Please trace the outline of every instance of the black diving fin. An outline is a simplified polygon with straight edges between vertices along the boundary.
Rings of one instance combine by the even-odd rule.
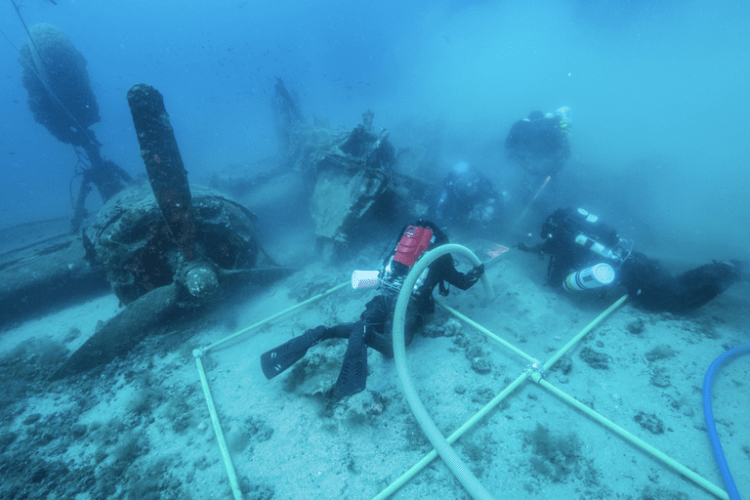
[[[356,394],[362,391],[366,388],[367,370],[367,346],[364,340],[364,329],[353,332],[349,338],[348,345],[340,372],[332,391],[333,398],[338,399]]]
[[[277,347],[268,351],[261,355],[261,367],[266,378],[270,380],[285,371],[304,356],[309,348],[324,340],[324,335],[327,329],[321,326],[311,330],[300,336],[296,337]]]

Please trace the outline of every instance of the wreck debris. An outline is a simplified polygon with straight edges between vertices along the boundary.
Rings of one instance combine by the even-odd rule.
[[[42,23],[30,27],[30,40],[20,48],[19,60],[23,68],[23,84],[29,94],[28,104],[37,122],[44,125],[59,141],[81,147],[87,146],[91,141],[89,128],[100,121],[99,109],[86,68],[87,62],[68,37],[62,30],[52,24]]]
[[[113,289],[126,308],[99,328],[50,378],[56,380],[89,370],[124,355],[149,334],[164,327],[171,320],[208,303],[222,290],[243,282],[265,283],[290,272],[275,265],[261,248],[256,235],[254,214],[244,207],[207,188],[194,187],[191,191],[161,94],[148,85],[136,85],[127,93],[150,184],[131,187],[120,192],[101,209],[95,222],[85,231],[87,254],[105,273]],[[262,267],[257,266],[263,257]]]
[[[276,128],[281,148],[281,156],[280,167],[284,170],[298,172],[305,174],[312,172],[313,166],[322,153],[340,142],[347,136],[346,132],[334,132],[329,124],[314,118],[311,123],[305,119],[299,108],[298,104],[287,90],[283,81],[278,77],[274,89],[273,107],[276,119]]]
[[[277,77],[274,87],[274,96],[273,105],[276,122],[276,129],[282,149],[282,156],[286,159],[285,163],[288,168],[298,167],[300,162],[310,151],[305,149],[305,141],[299,141],[298,136],[306,131],[311,131],[296,102],[288,92],[283,81]]]
[[[423,181],[396,171],[397,155],[389,140],[389,132],[385,129],[376,130],[373,126],[374,113],[368,109],[362,116],[362,123],[349,131],[336,130],[320,120],[305,121],[293,99],[281,81],[277,79],[275,104],[278,122],[284,125],[280,130],[280,141],[283,146],[283,158],[279,163],[285,166],[284,172],[296,172],[314,187],[307,195],[318,242],[325,252],[339,253],[364,241],[371,241],[379,231],[390,234],[406,220],[426,216],[433,198],[439,194],[437,184]]]
[[[82,149],[84,153],[79,152],[79,166],[77,174],[82,176],[82,182],[77,199],[74,204],[75,213],[71,222],[73,231],[77,232],[86,216],[85,201],[92,183],[96,187],[104,203],[132,181],[131,177],[115,163],[102,157],[100,150],[101,146],[90,127],[100,121],[99,110],[86,69],[86,61],[64,32],[55,26],[47,23],[41,23],[31,27],[29,41],[19,50],[19,60],[23,69],[22,82],[28,93],[28,104],[37,122],[43,125],[60,141]]]
[[[177,292],[177,284],[172,284],[155,290],[146,296],[144,296],[98,327],[96,333],[85,342],[83,346],[73,353],[52,375],[49,380],[55,381],[86,372],[94,368],[111,362],[115,357],[125,355],[157,328],[162,328],[169,319],[175,318],[180,310],[175,299]]]
[[[398,160],[387,130],[374,128],[374,113],[368,110],[362,116],[362,123],[347,131],[334,128],[320,120],[304,120],[298,106],[282,82],[277,79],[274,103],[278,122],[283,124],[278,141],[283,145],[282,155],[273,162],[253,164],[253,168],[236,168],[215,173],[212,185],[232,190],[238,197],[253,196],[254,202],[261,199],[267,203],[267,212],[278,212],[278,204],[294,204],[293,212],[296,222],[304,212],[314,230],[319,248],[331,256],[354,248],[361,243],[372,242],[381,235],[387,237],[406,221],[427,216],[431,204],[440,196],[440,188],[434,179],[424,180],[396,171]],[[429,167],[423,171],[434,172],[434,163],[428,157]],[[277,186],[291,186],[286,191]]]
[[[81,235],[69,235],[69,220],[63,217],[57,219],[27,223],[0,230],[0,316],[0,329],[11,323],[25,320],[88,298],[106,294],[110,289],[104,278],[83,261],[84,249],[81,245]]]
[[[140,146],[142,156],[155,197],[173,239],[177,244],[184,257],[189,261],[195,259],[195,230],[191,209],[191,196],[187,176],[162,97],[159,91],[148,85],[136,84],[128,91],[127,97]]]
[[[125,189],[103,207],[94,223],[84,232],[93,246],[96,266],[103,270],[115,294],[126,307],[114,317],[102,325],[93,336],[56,371],[50,380],[56,380],[87,371],[126,354],[147,336],[166,327],[167,323],[209,303],[221,293],[248,282],[262,284],[288,274],[290,270],[277,267],[263,252],[257,240],[252,212],[212,190],[198,186],[192,188],[192,203],[196,232],[194,261],[187,261],[173,240],[150,187],[144,184]]]
[[[277,116],[280,122],[279,126],[283,128],[285,134],[289,137],[289,130],[295,127],[305,125],[306,121],[299,108],[296,102],[291,96],[287,90],[283,81],[277,77],[274,87],[275,94],[275,106]]]
[[[388,131],[384,129],[377,133],[372,128],[373,112],[367,111],[363,116],[363,123],[359,125],[337,145],[332,146],[320,156],[314,165],[316,181],[311,203],[311,213],[316,225],[316,235],[324,240],[339,245],[347,243],[351,238],[353,229],[360,221],[372,224],[372,217],[387,219],[393,216],[393,210],[401,208],[394,201],[393,167],[396,162],[393,146],[388,142]]]
[[[191,273],[194,269],[204,267],[218,275],[217,279],[254,268],[260,253],[252,212],[215,191],[199,186],[193,187],[192,202],[195,236],[194,246],[196,257],[192,262],[183,257],[179,246],[173,238],[149,185],[137,185],[122,191],[100,210],[94,222],[85,232],[92,245],[96,265],[103,269],[116,295],[126,305],[157,288],[179,281],[186,284],[185,291],[197,291],[195,284],[196,276],[206,276],[205,272]],[[204,278],[208,281],[197,298],[206,298],[207,284],[212,278]],[[189,275],[191,286],[186,285]]]

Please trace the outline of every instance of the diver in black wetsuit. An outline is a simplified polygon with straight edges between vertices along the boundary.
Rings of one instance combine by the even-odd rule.
[[[547,218],[540,233],[544,242],[531,248],[522,243],[517,246],[520,250],[549,256],[548,285],[561,286],[572,291],[585,290],[615,283],[623,285],[636,305],[648,310],[684,313],[692,311],[706,304],[738,280],[743,266],[740,261],[716,262],[701,266],[674,277],[655,260],[632,250],[632,243],[619,237],[615,230],[599,221],[597,217],[582,209],[574,210],[557,209]]]
[[[319,326],[261,355],[261,365],[266,378],[271,379],[283,372],[303,357],[309,348],[325,340],[336,338],[348,338],[348,345],[340,373],[331,394],[336,399],[353,395],[365,389],[367,374],[367,347],[373,348],[388,358],[393,357],[392,334],[393,315],[401,285],[416,261],[426,251],[448,242],[447,236],[432,222],[420,220],[413,225],[406,226],[394,251],[384,262],[379,274],[380,294],[368,302],[358,321],[329,327]],[[446,282],[466,291],[476,283],[484,272],[484,265],[477,266],[465,274],[457,270],[449,253],[434,261],[416,282],[406,314],[405,337],[406,345],[410,344],[417,329],[423,324],[425,316],[434,311],[433,290],[438,285],[441,296],[449,294]]]
[[[443,190],[434,210],[436,220],[439,224],[466,227],[470,229],[494,229],[498,227],[503,206],[503,195],[497,191],[490,180],[481,173],[464,162],[456,164],[443,181]]]
[[[543,177],[551,176],[559,172],[571,155],[571,151],[567,135],[569,121],[566,117],[569,108],[562,107],[554,114],[550,113],[546,115],[539,111],[531,112],[526,119],[518,120],[511,128],[505,140],[505,148],[507,157],[517,163],[531,174]]]

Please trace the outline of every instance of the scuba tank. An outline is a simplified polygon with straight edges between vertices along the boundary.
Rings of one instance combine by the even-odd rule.
[[[595,253],[603,257],[614,260],[617,260],[617,256],[615,254],[612,250],[580,233],[575,239],[575,242],[583,246],[588,248]]]
[[[546,220],[541,229],[540,236],[543,240],[551,237],[562,240],[575,240],[576,236],[582,234],[591,239],[600,243],[606,247],[614,247],[619,243],[620,239],[615,230],[599,221],[599,217],[590,213],[584,209],[570,210],[557,209]]]
[[[603,224],[600,224],[589,227],[584,225],[580,233],[575,236],[575,242],[597,254],[618,264],[618,267],[627,259],[632,251],[633,242],[619,237],[616,231]],[[598,216],[589,213],[583,209],[578,209],[577,213],[584,217],[587,223],[594,224],[599,220]],[[604,241],[603,245],[600,241]]]
[[[566,210],[558,209],[549,216],[543,225],[540,235],[543,239],[553,238],[558,241],[572,241],[607,259],[619,262],[624,261],[622,244],[625,240],[621,239],[615,230],[609,226],[600,222],[599,217],[580,208],[576,210]]]

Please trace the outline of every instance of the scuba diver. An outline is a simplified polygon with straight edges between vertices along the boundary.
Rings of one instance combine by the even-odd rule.
[[[529,113],[528,118],[517,121],[511,128],[505,140],[505,148],[507,157],[517,163],[532,175],[543,177],[551,176],[560,171],[570,156],[571,152],[567,134],[570,121],[570,107],[561,107],[554,113],[543,114],[540,110]]]
[[[348,338],[348,345],[338,378],[330,394],[335,400],[362,392],[366,388],[367,368],[367,347],[373,348],[388,358],[393,357],[392,334],[393,314],[401,287],[410,270],[424,252],[449,242],[447,236],[432,222],[421,219],[412,225],[408,225],[399,233],[400,239],[390,256],[386,258],[379,271],[367,271],[363,274],[376,274],[369,283],[357,284],[357,274],[362,271],[355,271],[352,281],[354,288],[378,285],[381,293],[368,302],[358,321],[329,327],[318,326],[261,355],[261,364],[264,375],[270,380],[286,370],[303,357],[308,349],[325,340],[336,338]],[[450,254],[446,254],[435,261],[424,272],[415,285],[406,315],[405,343],[410,344],[416,331],[422,326],[425,316],[434,311],[433,290],[437,285],[442,296],[448,295],[449,291],[446,282],[462,290],[467,290],[477,282],[484,272],[484,265],[476,266],[465,274],[458,271]]]
[[[517,246],[520,250],[550,256],[548,268],[548,285],[562,286],[569,291],[582,291],[618,283],[624,286],[632,300],[643,309],[658,312],[683,313],[692,311],[704,305],[721,293],[739,279],[742,265],[739,261],[715,262],[701,266],[674,277],[657,261],[633,250],[633,243],[619,237],[616,230],[600,222],[598,217],[584,210],[558,209],[548,216],[541,229],[540,237],[545,241],[531,248],[521,242]]]
[[[489,179],[465,162],[460,162],[455,165],[442,182],[443,190],[434,212],[437,222],[443,225],[448,225],[486,229],[494,223],[498,222],[503,205],[503,195],[497,192]]]

